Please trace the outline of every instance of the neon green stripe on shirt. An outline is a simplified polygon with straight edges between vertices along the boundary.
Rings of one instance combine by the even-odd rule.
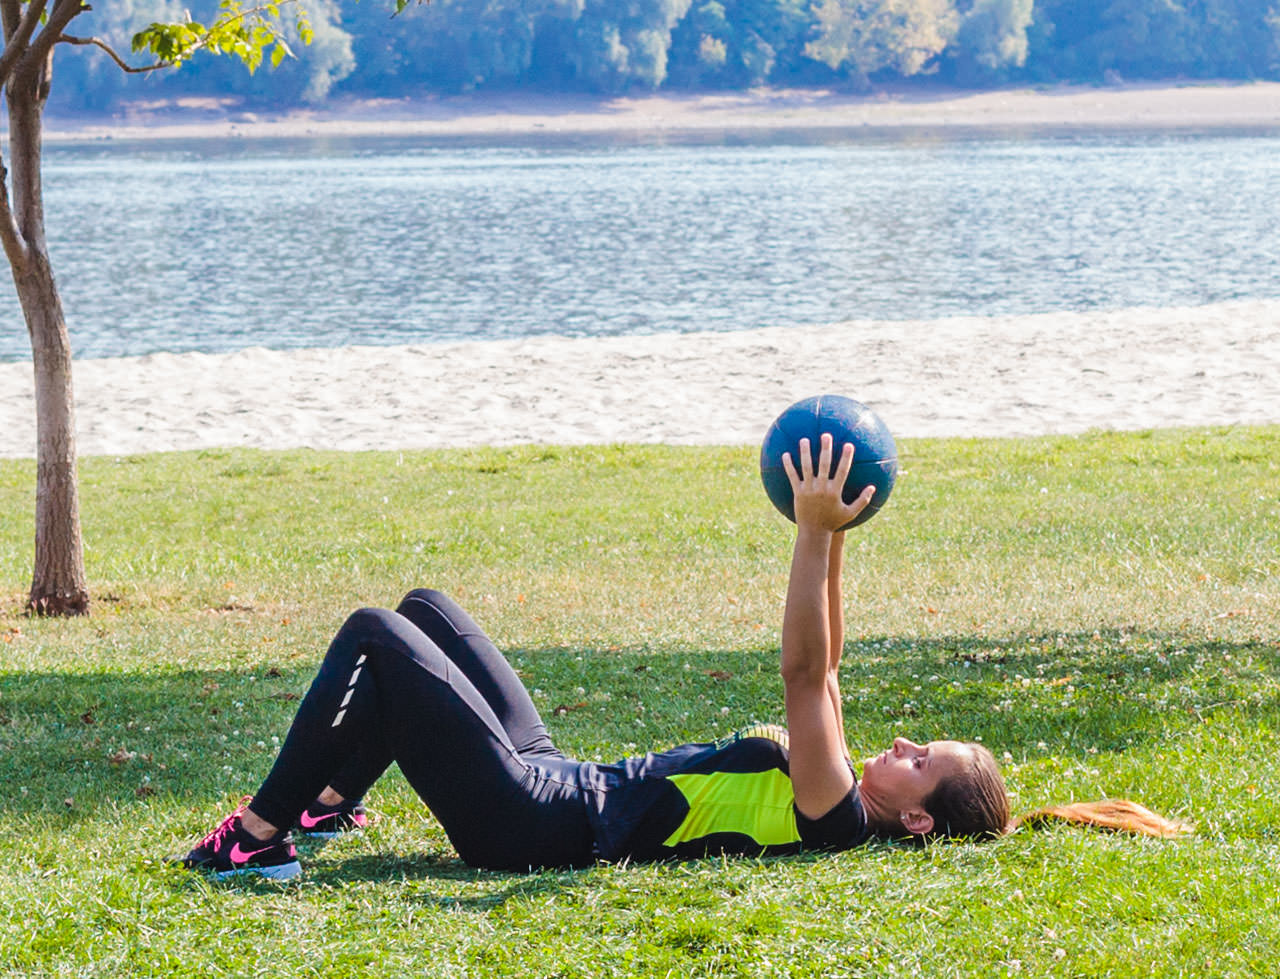
[[[773,768],[759,772],[715,772],[704,774],[675,774],[668,777],[686,799],[689,809],[682,822],[663,844],[670,847],[717,833],[737,833],[746,835],[762,846],[793,843],[799,840],[794,808],[794,793],[790,777],[780,769]]]

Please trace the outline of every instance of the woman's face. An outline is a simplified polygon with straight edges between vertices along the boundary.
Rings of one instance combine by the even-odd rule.
[[[955,741],[935,741],[922,745],[901,737],[895,739],[890,749],[864,761],[860,789],[863,794],[874,798],[884,810],[891,812],[918,808],[944,778],[959,773],[971,764],[973,751],[968,745]]]

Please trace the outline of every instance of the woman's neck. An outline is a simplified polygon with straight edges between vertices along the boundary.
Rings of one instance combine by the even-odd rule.
[[[893,834],[895,827],[901,828],[896,813],[888,811],[880,799],[873,793],[861,789],[860,796],[864,810],[866,814],[869,828],[874,834],[884,836]]]

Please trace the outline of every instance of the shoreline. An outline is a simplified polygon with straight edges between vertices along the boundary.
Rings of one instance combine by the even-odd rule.
[[[906,321],[870,321],[746,331],[580,339],[550,337],[427,345],[274,351],[258,348],[227,354],[163,354],[79,362],[74,366],[80,455],[115,455],[233,447],[383,450],[550,444],[755,444],[785,405],[816,393],[845,393],[874,407],[899,438],[1032,436],[1090,431],[1280,423],[1280,298],[1196,307]],[[0,364],[0,457],[32,458],[36,444],[31,362]]]
[[[136,103],[112,118],[48,117],[44,125],[47,142],[386,136],[425,137],[561,134],[654,133],[811,129],[1025,129],[1094,127],[1148,129],[1280,127],[1280,82],[1244,83],[1077,86],[968,91],[903,87],[858,96],[833,89],[759,89],[730,93],[682,93],[619,97],[525,94],[435,96],[414,100],[347,99],[316,109],[299,109],[277,114],[246,110],[229,100],[184,98],[173,103]]]
[[[823,390],[847,394],[872,405],[900,437],[1017,436],[1211,425],[1280,424],[1280,302],[1279,298],[1197,307],[907,321],[869,321],[737,332],[573,339],[550,337],[464,343],[278,351],[258,348],[226,354],[161,354],[75,363],[80,454],[88,456],[241,446],[264,448],[407,449],[489,445],[602,443],[755,444],[782,406]],[[290,138],[320,136],[527,136],[535,134],[682,133],[779,129],[931,129],[1280,127],[1280,82],[1233,85],[1073,87],[956,93],[915,89],[858,96],[820,89],[602,99],[574,97],[462,96],[408,103],[363,101],[271,118],[231,112],[225,104],[155,107],[145,116],[64,126],[50,119],[49,141]],[[35,424],[30,361],[0,365],[0,458],[34,457]]]

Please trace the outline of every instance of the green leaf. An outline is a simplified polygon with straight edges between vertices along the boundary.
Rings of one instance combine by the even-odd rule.
[[[309,17],[304,9],[299,8],[295,23],[295,28],[301,41],[305,45],[311,45],[314,36]]]
[[[282,32],[280,13],[282,6],[298,0],[266,0],[261,5],[247,8],[238,0],[220,0],[217,17],[208,25],[188,20],[174,23],[155,22],[133,35],[131,42],[133,53],[150,53],[161,64],[179,66],[200,51],[238,58],[252,74],[269,54],[270,66],[277,67],[286,57],[295,57]],[[302,44],[311,45],[314,35],[309,16],[303,7],[295,6],[294,27]],[[407,5],[412,0],[395,0],[398,10]]]

